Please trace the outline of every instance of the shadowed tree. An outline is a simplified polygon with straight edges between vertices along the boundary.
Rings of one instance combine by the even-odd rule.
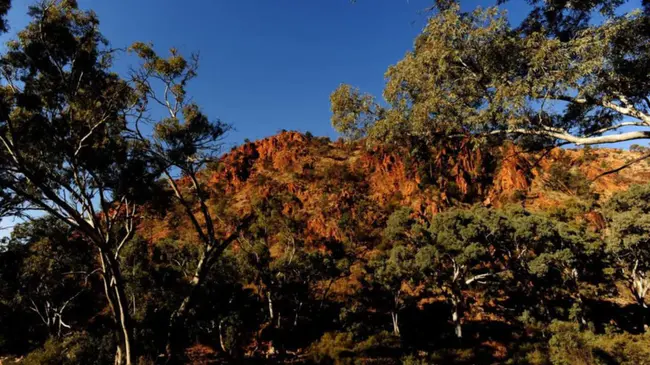
[[[21,245],[25,250],[25,256],[20,263],[20,276],[16,280],[20,287],[14,294],[13,300],[26,308],[39,318],[49,336],[61,337],[68,330],[77,325],[78,314],[84,313],[83,307],[78,302],[82,299],[88,299],[90,285],[89,279],[96,271],[93,250],[79,235],[75,235],[65,224],[50,217],[45,217],[14,227],[9,245],[16,249]],[[92,304],[87,302],[82,303],[87,308],[92,308]]]
[[[3,33],[7,31],[9,26],[5,17],[11,7],[11,0],[0,0],[0,33]]]
[[[196,294],[206,277],[210,266],[239,235],[251,218],[246,217],[228,232],[228,225],[221,216],[208,206],[217,193],[201,177],[206,166],[217,162],[221,148],[221,140],[231,127],[218,120],[212,121],[201,111],[199,106],[188,97],[186,88],[189,81],[197,76],[198,56],[193,54],[189,61],[172,48],[167,59],[157,56],[150,44],[136,43],[129,48],[143,61],[141,67],[132,73],[132,80],[140,100],[137,117],[132,127],[132,137],[146,148],[148,160],[160,170],[176,201],[182,208],[196,234],[199,253],[187,292],[177,309],[171,314],[166,351],[168,358],[176,361],[182,344],[181,337],[183,323],[196,298]],[[153,122],[153,134],[148,136],[141,128],[141,121]],[[149,116],[159,111],[164,117],[155,120]]]
[[[493,234],[485,223],[485,214],[492,214],[486,209],[475,209],[468,211],[453,211],[436,215],[431,222],[429,230],[431,237],[431,241],[423,243],[416,256],[417,265],[424,278],[424,282],[434,291],[440,288],[443,294],[449,301],[451,305],[451,317],[455,330],[456,338],[463,338],[462,327],[463,316],[466,310],[466,291],[470,288],[476,288],[477,284],[484,284],[496,279],[505,270],[502,264],[494,256],[495,250],[490,239]]]
[[[647,314],[647,307],[646,298],[650,289],[650,185],[637,186],[632,187],[627,191],[615,195],[608,203],[607,207],[609,219],[610,234],[608,238],[608,249],[618,261],[623,278],[627,281],[629,290],[635,299],[639,308],[641,316],[638,328],[644,332],[647,328],[646,318]]]
[[[571,222],[563,222],[541,214],[535,214],[519,209],[509,209],[502,212],[499,220],[491,223],[492,227],[501,226],[497,240],[502,242],[503,256],[508,258],[507,265],[511,273],[512,279],[507,285],[524,289],[524,295],[536,298],[531,307],[524,309],[530,312],[539,312],[547,320],[551,321],[549,300],[565,299],[571,302],[570,317],[584,327],[588,324],[587,309],[585,305],[585,296],[594,292],[592,283],[609,283],[602,270],[606,267],[606,258],[602,240],[584,227]]]
[[[563,41],[567,41],[574,37],[578,32],[588,27],[591,19],[597,14],[603,17],[613,17],[617,8],[626,2],[626,0],[552,0],[548,1],[536,0],[526,0],[533,8],[521,24],[520,29],[526,33],[541,32],[545,32]],[[499,0],[497,3],[502,4],[509,0]]]
[[[415,264],[415,257],[412,249],[404,245],[397,244],[390,251],[383,254],[377,255],[370,260],[366,267],[368,274],[366,279],[368,287],[370,288],[369,296],[377,297],[372,301],[381,308],[385,308],[390,313],[392,326],[393,335],[400,336],[400,328],[399,315],[401,310],[414,301],[414,297],[413,293],[417,284],[417,268]]]
[[[0,60],[3,82],[0,92],[0,187],[4,195],[20,202],[18,211],[37,210],[45,212],[82,234],[97,249],[107,300],[116,322],[116,335],[118,339],[117,363],[133,364],[132,325],[119,260],[119,251],[133,235],[137,200],[147,198],[149,187],[154,185],[150,171],[137,144],[129,142],[125,137],[128,112],[137,100],[128,84],[110,70],[113,53],[98,30],[98,21],[94,13],[79,10],[75,1],[46,1],[30,8],[31,23],[18,34],[17,40],[9,42],[7,52]]]

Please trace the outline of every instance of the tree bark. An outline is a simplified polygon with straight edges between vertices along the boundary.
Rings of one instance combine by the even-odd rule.
[[[219,340],[221,348],[224,353],[229,354],[229,352],[225,343],[223,335],[223,325],[224,319],[220,320],[218,328],[219,330]]]
[[[134,362],[134,355],[132,349],[132,327],[128,304],[124,289],[124,282],[121,273],[118,261],[109,254],[101,253],[101,260],[104,272],[103,278],[106,296],[114,316],[116,323],[120,329],[118,338],[119,346],[117,353],[121,355],[120,363],[127,365],[132,365]]]
[[[270,321],[273,322],[274,316],[273,303],[270,291],[267,291],[267,295],[268,309]]]
[[[550,137],[578,145],[584,145],[607,144],[642,139],[650,139],[650,131],[634,131],[617,134],[613,134],[589,137],[577,136],[571,134],[566,131],[546,130],[540,130],[520,128],[515,128],[513,129],[501,130],[493,132],[492,134],[511,134],[534,135],[538,135]]]
[[[122,365],[122,348],[120,344],[118,344],[116,351],[114,363],[116,365]]]
[[[199,260],[192,279],[189,283],[190,287],[188,294],[184,298],[178,308],[171,314],[168,327],[167,340],[165,349],[167,357],[166,363],[177,363],[179,360],[179,353],[182,343],[178,335],[181,325],[193,303],[196,295],[197,289],[202,282],[208,271],[208,256],[211,251],[211,247],[208,247],[201,252]]]
[[[393,334],[397,336],[400,336],[400,331],[398,319],[398,314],[396,311],[392,311],[391,314],[393,329]]]
[[[115,364],[120,364],[133,365],[133,354],[131,350],[132,343],[131,334],[131,322],[125,297],[123,286],[123,281],[117,260],[112,258],[110,254],[105,254],[100,248],[100,260],[103,272],[102,279],[107,300],[116,324],[120,329],[117,336],[118,344],[116,355]]]
[[[451,314],[452,318],[452,322],[454,325],[454,332],[456,337],[460,340],[462,340],[462,326],[461,319],[462,315],[461,300],[461,296],[455,293],[452,296],[452,312]]]
[[[647,326],[646,319],[647,305],[645,301],[645,297],[650,289],[650,279],[642,272],[637,272],[638,262],[637,260],[634,268],[631,273],[631,277],[630,288],[636,300],[639,307],[640,315],[640,326],[639,330],[642,332],[646,332]]]

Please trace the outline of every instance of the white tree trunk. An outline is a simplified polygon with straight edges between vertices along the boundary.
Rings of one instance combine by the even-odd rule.
[[[454,325],[454,332],[456,336],[459,340],[462,339],[462,326],[461,319],[462,315],[460,305],[461,297],[455,294],[452,297],[452,322]]]
[[[270,320],[273,321],[274,317],[273,302],[272,300],[270,291],[267,291],[267,295],[268,309]]]
[[[398,336],[400,335],[400,331],[398,319],[398,313],[396,312],[391,312],[392,323],[393,327],[393,333],[394,335]]]
[[[631,273],[631,277],[630,288],[638,304],[641,316],[639,329],[644,332],[647,330],[646,317],[646,313],[648,309],[646,303],[645,298],[648,293],[650,289],[650,279],[645,272],[637,271],[638,261],[637,261]]]
[[[226,347],[223,335],[223,325],[224,319],[220,320],[218,328],[219,330],[219,340],[221,348],[224,353],[229,353],[227,347]]]
[[[105,294],[117,325],[119,326],[120,330],[118,337],[118,348],[116,352],[116,364],[133,365],[133,354],[131,348],[132,342],[130,328],[131,330],[130,316],[128,309],[128,305],[124,291],[124,286],[123,281],[117,260],[110,255],[105,253],[100,250],[100,260],[103,272],[102,280],[104,285]]]

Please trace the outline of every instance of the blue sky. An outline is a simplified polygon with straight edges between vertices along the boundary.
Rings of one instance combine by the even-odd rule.
[[[330,125],[329,94],[342,82],[349,83],[376,95],[381,95],[386,68],[403,57],[427,20],[423,10],[432,4],[432,0],[359,0],[354,4],[347,0],[191,0],[182,1],[137,0],[79,0],[80,7],[93,9],[99,16],[102,31],[114,47],[125,47],[135,41],[151,42],[160,53],[174,46],[186,53],[199,51],[201,67],[190,91],[195,99],[209,115],[233,124],[236,130],[227,139],[229,145],[240,143],[245,137],[253,140],[275,134],[281,129],[309,131],[316,135],[337,136]],[[8,18],[13,33],[27,24],[26,10],[31,1],[16,0]],[[526,13],[524,9],[515,9],[520,0],[510,3],[511,14],[516,21]],[[466,1],[462,4],[468,9],[480,5],[490,5],[490,1]],[[129,60],[125,58],[118,62],[118,70],[124,71]]]

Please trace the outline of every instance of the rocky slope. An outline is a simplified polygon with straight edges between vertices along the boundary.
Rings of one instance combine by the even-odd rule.
[[[270,199],[278,200],[284,215],[304,224],[303,239],[306,243],[327,240],[344,241],[352,236],[351,225],[357,234],[363,231],[362,237],[373,240],[375,231],[383,229],[387,218],[397,208],[406,206],[412,209],[414,216],[426,217],[451,207],[478,204],[498,207],[510,204],[520,204],[531,210],[545,210],[579,203],[588,210],[596,207],[614,193],[635,184],[650,182],[650,160],[638,162],[616,173],[598,176],[639,157],[643,153],[614,149],[557,149],[536,153],[524,153],[512,146],[486,151],[474,149],[466,143],[436,149],[428,162],[415,162],[403,151],[375,147],[369,149],[361,143],[332,142],[325,138],[307,136],[297,132],[283,132],[277,135],[238,146],[223,156],[219,167],[205,171],[205,180],[214,190],[214,209],[220,209],[233,219]],[[174,220],[165,219],[145,228],[151,241],[169,236],[172,232],[192,234],[190,225],[183,225]],[[584,215],[597,226],[601,224],[598,214]]]
[[[222,221],[223,235],[233,226],[232,222],[248,212],[256,211],[258,217],[275,214],[291,222],[291,235],[306,251],[327,250],[337,247],[354,252],[357,258],[368,257],[382,248],[382,234],[392,213],[403,207],[409,207],[415,219],[424,219],[452,207],[468,207],[475,204],[497,207],[513,204],[522,205],[531,210],[573,209],[576,219],[585,221],[595,230],[604,229],[605,221],[597,208],[615,192],[650,181],[650,162],[641,161],[617,173],[601,175],[640,157],[643,153],[611,149],[557,149],[536,153],[525,153],[510,145],[489,151],[474,148],[467,142],[438,147],[427,161],[416,162],[399,149],[368,148],[361,143],[335,142],[294,132],[284,132],[277,135],[236,147],[222,157],[220,164],[205,171],[203,179],[213,191],[212,208]],[[168,216],[146,221],[140,227],[141,236],[153,244],[172,237],[177,242],[190,242],[194,233],[182,213],[177,215],[172,211]],[[362,259],[357,261],[347,275],[329,283],[314,281],[311,289],[317,298],[329,297],[342,303],[361,289],[363,277]],[[271,257],[278,258],[287,252],[286,239],[276,221],[268,240]],[[485,314],[480,311],[466,315],[469,320],[482,320]],[[499,352],[503,344],[494,343],[486,345]],[[262,346],[263,340],[254,340],[252,347]],[[237,251],[242,243],[236,241],[232,247]],[[626,305],[634,301],[630,298],[621,298]],[[264,326],[256,336],[263,337]],[[253,284],[249,289],[261,293]]]
[[[364,201],[375,207],[357,212],[353,219],[373,220],[373,212],[390,210],[397,206],[410,206],[416,214],[429,215],[453,206],[475,204],[498,206],[509,204],[523,204],[530,209],[548,209],[576,201],[602,202],[614,193],[635,184],[650,182],[650,161],[641,161],[619,172],[599,177],[598,176],[641,156],[642,152],[633,152],[617,149],[555,149],[541,153],[524,153],[511,146],[489,152],[477,151],[461,143],[456,150],[460,153],[452,153],[452,148],[436,151],[426,180],[419,172],[423,168],[408,160],[404,151],[390,151],[380,148],[368,149],[360,143],[350,144],[311,137],[295,132],[283,132],[275,136],[244,144],[227,153],[222,159],[223,165],[219,171],[210,171],[210,184],[221,184],[238,209],[245,210],[253,203],[253,199],[267,198],[278,192],[289,194],[295,199],[285,207],[287,214],[299,214],[306,219],[309,234],[322,238],[341,238],[342,234],[336,223],[358,202]]]

